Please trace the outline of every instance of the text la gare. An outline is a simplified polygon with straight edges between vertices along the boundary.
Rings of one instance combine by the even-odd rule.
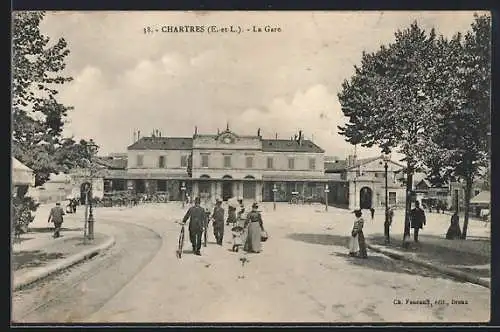
[[[253,26],[253,32],[280,32],[282,31],[280,27],[274,27],[267,25],[266,26],[262,28],[263,27]]]

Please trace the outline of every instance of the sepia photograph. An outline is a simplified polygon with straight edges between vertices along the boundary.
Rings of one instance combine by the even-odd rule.
[[[491,291],[491,13],[486,11],[16,11],[12,12],[11,55],[11,324],[156,323],[160,324],[241,323],[253,324],[344,323],[366,324],[381,323],[485,323],[490,321]]]

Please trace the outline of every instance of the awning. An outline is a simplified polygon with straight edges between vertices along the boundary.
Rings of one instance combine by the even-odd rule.
[[[34,186],[35,182],[35,178],[32,170],[28,167],[15,158],[12,158],[12,184],[15,185],[29,185]]]
[[[491,196],[489,191],[483,191],[471,199],[470,203],[472,204],[489,205],[491,201]]]
[[[192,179],[186,174],[159,174],[147,173],[143,174],[137,173],[127,173],[126,175],[125,173],[123,179],[131,179],[129,180],[136,179],[157,180],[187,180]]]
[[[328,182],[333,180],[325,177],[313,177],[295,176],[285,175],[281,176],[275,175],[263,175],[262,179],[263,181],[284,182]]]

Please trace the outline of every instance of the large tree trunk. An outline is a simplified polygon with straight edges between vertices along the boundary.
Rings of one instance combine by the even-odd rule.
[[[465,195],[464,200],[464,221],[462,235],[462,239],[466,239],[469,217],[470,204],[472,185],[473,181],[472,176],[471,176],[466,179]]]
[[[405,214],[404,234],[403,239],[403,247],[405,247],[407,242],[409,241],[405,241],[410,237],[410,217],[411,203],[411,199],[413,179],[413,167],[409,165],[408,167],[406,185],[406,191]]]

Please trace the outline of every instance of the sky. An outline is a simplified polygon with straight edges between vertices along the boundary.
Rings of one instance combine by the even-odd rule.
[[[60,88],[59,101],[74,108],[68,116],[64,134],[75,138],[94,139],[100,146],[99,154],[122,152],[133,142],[134,131],[141,130],[141,136],[150,135],[153,129],[161,130],[163,136],[191,137],[196,125],[200,134],[214,134],[228,125],[238,135],[256,135],[259,127],[264,138],[289,138],[299,130],[325,150],[327,155],[343,158],[353,153],[353,147],[338,134],[337,126],[346,123],[337,96],[343,81],[351,77],[363,51],[374,52],[382,45],[393,41],[396,30],[406,28],[415,20],[425,29],[435,28],[438,33],[448,36],[468,30],[473,20],[473,12],[462,11],[446,12],[399,11],[387,12],[94,12],[49,12],[41,25],[41,31],[53,39],[65,37],[70,49],[65,73],[75,79]],[[195,25],[206,27],[204,33],[177,33],[161,32],[162,26]],[[242,33],[208,33],[208,26],[227,27],[242,28]],[[380,150],[357,147],[358,157],[368,157],[380,154]],[[254,26],[280,28],[280,32],[252,32]],[[147,26],[160,32],[145,33]]]

